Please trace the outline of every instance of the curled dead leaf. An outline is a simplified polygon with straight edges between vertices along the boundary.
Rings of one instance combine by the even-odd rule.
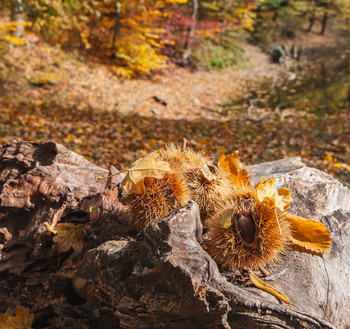
[[[220,178],[219,174],[218,167],[213,161],[208,161],[201,169],[201,171],[205,179],[209,182],[211,182]]]
[[[250,183],[248,179],[248,170],[244,169],[242,169],[243,165],[239,158],[238,151],[236,151],[226,156],[225,155],[221,156],[218,162],[218,166],[223,169],[228,173],[230,178],[233,183],[237,188],[241,188],[245,186],[250,186]]]
[[[322,223],[311,220],[306,219],[293,215],[289,213],[285,213],[287,220],[290,221],[292,234],[290,238],[293,247],[296,249],[313,254],[329,253],[331,249],[332,245],[332,240],[329,232],[325,226]]]
[[[127,174],[121,184],[121,185],[128,194],[136,193],[134,194],[144,194],[145,192],[144,180],[146,177],[159,178],[164,178],[170,171],[170,167],[169,163],[164,161],[160,160],[160,151],[156,151],[151,153],[145,157],[137,160],[130,169],[127,170]]]
[[[29,313],[29,311],[25,308],[21,306],[19,306],[16,311],[16,315],[12,316],[7,312],[0,315],[0,328],[3,329],[30,329],[32,326],[34,319],[34,314]]]
[[[276,187],[275,178],[273,177],[267,180],[264,178],[261,182],[256,185],[256,194],[252,196],[259,201],[270,205],[271,206],[279,208],[283,212],[288,209],[293,200],[293,197],[290,190],[286,188],[280,188],[276,193]]]
[[[290,307],[292,307],[289,299],[286,295],[273,286],[265,282],[259,278],[250,270],[248,270],[249,277],[253,284],[258,288],[272,295],[278,299],[279,301],[287,303]]]
[[[221,156],[218,162],[218,164],[221,168],[226,169],[226,171],[232,174],[237,176],[240,170],[242,169],[243,165],[240,160],[239,158],[238,151],[237,151],[225,156],[226,155]]]

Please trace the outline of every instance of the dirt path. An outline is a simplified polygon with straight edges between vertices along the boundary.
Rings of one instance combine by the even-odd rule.
[[[234,91],[243,90],[249,80],[270,76],[275,69],[276,65],[270,64],[268,56],[262,53],[256,48],[252,46],[245,46],[246,57],[250,58],[250,65],[249,69],[232,67],[221,72],[213,71],[207,72],[203,71],[191,73],[187,70],[179,68],[174,68],[170,71],[170,75],[160,76],[154,82],[144,81],[127,81],[121,88],[122,94],[128,94],[133,95],[134,102],[127,99],[120,100],[118,109],[123,112],[133,112],[145,116],[156,115],[161,118],[180,119],[187,119],[191,120],[203,117],[207,118],[211,118],[220,107],[226,97],[235,93]],[[167,102],[165,107],[161,102],[155,102],[154,95]]]
[[[5,68],[8,80],[4,85],[6,95],[12,94],[20,101],[29,99],[34,103],[50,102],[64,107],[85,108],[100,110],[115,110],[126,115],[136,113],[142,116],[155,116],[161,119],[185,119],[194,120],[202,117],[209,118],[219,109],[220,105],[228,95],[243,89],[248,81],[272,75],[279,66],[269,63],[269,57],[253,46],[247,44],[244,48],[245,54],[249,60],[249,68],[230,67],[223,71],[201,71],[193,72],[173,65],[163,74],[154,75],[151,79],[120,80],[105,66],[100,64],[86,63],[81,60],[77,60],[57,49],[50,47],[14,48],[5,55]],[[162,100],[157,102],[154,97]]]
[[[27,103],[29,99],[34,104],[48,103],[49,108],[52,104],[66,108],[117,111],[123,114],[137,114],[148,117],[153,116],[162,119],[184,119],[193,120],[201,118],[211,119],[217,117],[216,113],[227,97],[244,90],[246,84],[275,76],[280,67],[271,63],[268,55],[261,52],[259,48],[247,44],[243,47],[245,55],[249,62],[246,68],[231,67],[221,71],[201,71],[193,72],[173,65],[163,74],[153,75],[151,79],[120,80],[111,71],[109,67],[101,64],[88,62],[74,54],[65,52],[58,48],[40,44],[37,37],[33,36],[26,48],[13,48],[4,56],[4,60],[0,62],[0,67],[3,71],[4,80],[3,91],[7,96],[12,95],[17,101]],[[331,36],[321,36],[314,34],[304,34],[298,41],[300,45],[312,47],[331,42]],[[162,101],[157,102],[154,96]]]

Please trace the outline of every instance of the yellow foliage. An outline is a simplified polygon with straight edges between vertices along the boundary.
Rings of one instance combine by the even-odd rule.
[[[27,23],[23,22],[18,22],[12,21],[14,22],[0,22],[0,42],[2,41],[10,43],[16,45],[23,45],[25,42],[24,38],[13,35],[17,30],[17,26],[20,25],[27,25]]]
[[[148,73],[152,70],[164,67],[166,62],[164,57],[157,52],[163,45],[159,42],[160,34],[164,33],[163,22],[166,17],[163,7],[169,2],[145,0],[104,0],[100,1],[88,0],[83,2],[75,0],[62,1],[54,0],[43,0],[39,3],[35,0],[28,0],[27,4],[31,11],[33,18],[33,28],[42,32],[45,37],[53,42],[77,42],[77,40],[89,50],[97,52],[102,52],[106,55],[117,59],[114,71],[122,77],[129,78],[141,73]],[[183,0],[174,0],[170,3],[187,3]]]
[[[166,3],[172,4],[179,3],[185,4],[189,1],[187,0],[165,0]]]
[[[290,239],[294,247],[303,251],[314,254],[329,253],[332,245],[332,241],[329,233],[326,227],[321,223],[306,219],[287,213],[286,212],[286,217],[291,225],[292,235]]]

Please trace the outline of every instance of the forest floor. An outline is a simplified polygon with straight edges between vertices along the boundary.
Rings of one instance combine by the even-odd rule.
[[[263,80],[272,82],[280,75],[291,74],[290,65],[279,65],[270,63],[269,57],[253,45],[244,45],[244,52],[250,63],[244,67],[231,67],[221,71],[199,71],[193,72],[173,65],[167,70],[151,76],[132,80],[119,80],[107,65],[91,61],[73,52],[69,52],[43,43],[33,35],[25,47],[10,47],[0,58],[0,145],[9,142],[13,139],[38,141],[51,139],[86,157],[91,161],[107,168],[112,165],[123,170],[138,158],[170,142],[180,142],[184,136],[192,147],[203,150],[215,158],[238,149],[244,163],[249,164],[289,157],[299,156],[309,165],[331,173],[346,184],[350,184],[350,125],[346,108],[324,117],[305,112],[291,112],[287,115],[281,115],[272,109],[260,109],[250,114],[248,98],[242,110],[223,116],[234,95],[245,99],[249,87],[255,86],[258,91]],[[334,42],[334,35],[322,36],[315,34],[305,34],[300,42],[305,44],[304,48],[315,48]]]

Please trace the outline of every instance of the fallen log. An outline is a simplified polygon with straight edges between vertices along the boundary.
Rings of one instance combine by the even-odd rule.
[[[98,180],[98,177],[108,175],[108,171],[94,165],[79,155],[53,142],[14,142],[0,148],[0,312],[14,312],[19,304],[26,307],[35,315],[34,328],[241,328],[346,328],[350,322],[350,252],[350,191],[340,183],[321,171],[307,167],[297,158],[283,160],[247,167],[256,182],[263,177],[275,177],[278,187],[288,187],[295,199],[289,212],[322,222],[331,232],[333,243],[331,254],[320,257],[294,251],[288,252],[279,263],[268,268],[273,285],[288,295],[294,308],[279,304],[274,297],[253,287],[238,273],[223,272],[201,246],[203,231],[198,206],[192,201],[184,207],[168,215],[139,234],[130,229],[126,209],[119,200],[122,173],[107,180]],[[45,227],[45,221],[53,227],[58,223],[73,223],[83,236],[83,247],[81,251],[60,252],[52,247],[53,242]],[[112,167],[110,173],[117,172]]]

